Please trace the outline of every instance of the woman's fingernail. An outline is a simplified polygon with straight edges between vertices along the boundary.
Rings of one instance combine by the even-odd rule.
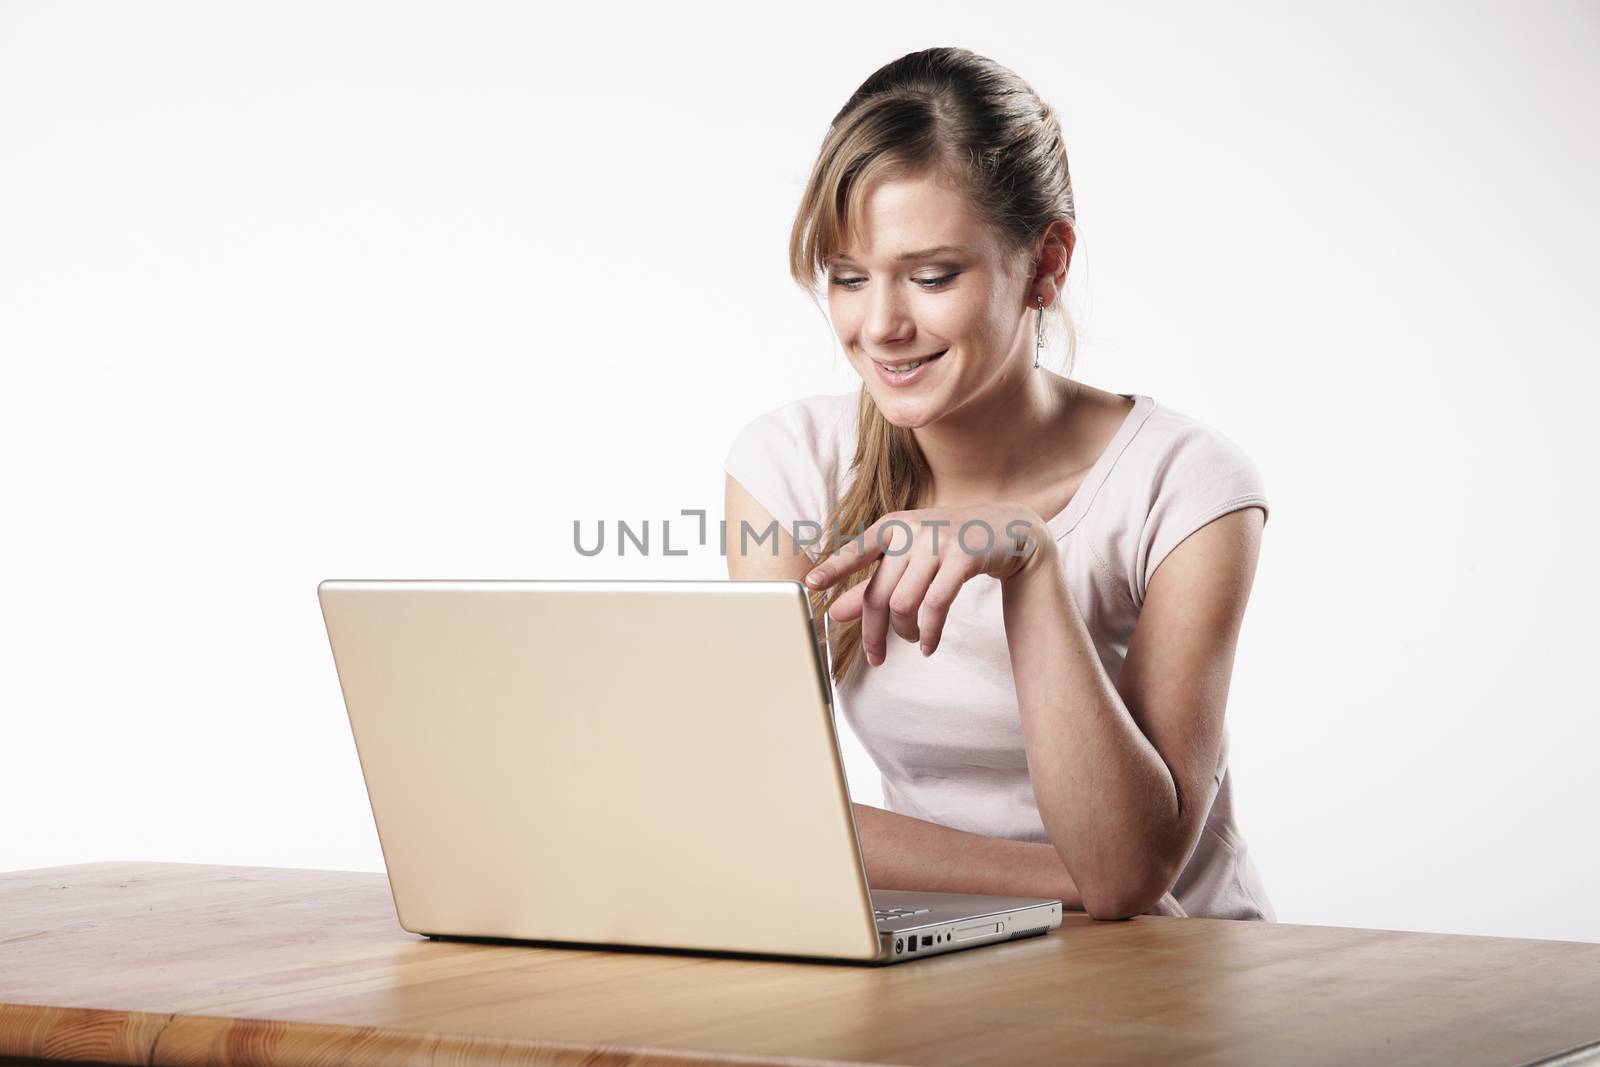
[[[806,575],[804,580],[806,584],[814,588],[820,586],[822,577],[814,572]]]
[[[921,654],[925,657],[930,654],[931,650],[928,644],[924,643],[920,645]]]

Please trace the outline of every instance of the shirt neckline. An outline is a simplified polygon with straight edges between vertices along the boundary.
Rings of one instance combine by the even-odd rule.
[[[1065,507],[1047,521],[1047,525],[1057,540],[1067,535],[1079,524],[1123,452],[1136,434],[1155,409],[1155,402],[1151,397],[1141,394],[1117,394],[1133,401],[1134,405]]]

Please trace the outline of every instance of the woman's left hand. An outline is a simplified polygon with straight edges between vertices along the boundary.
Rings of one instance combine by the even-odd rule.
[[[870,579],[845,591],[829,606],[829,614],[840,623],[861,617],[863,650],[871,666],[881,665],[886,655],[887,632],[890,627],[905,640],[919,642],[924,656],[936,650],[951,605],[961,586],[980,574],[1011,582],[1055,560],[1055,541],[1044,520],[1033,509],[1016,502],[995,502],[964,507],[919,509],[887,513],[865,530],[861,538],[844,541],[842,549],[806,574],[805,583],[813,589],[826,589],[877,559],[879,565]]]

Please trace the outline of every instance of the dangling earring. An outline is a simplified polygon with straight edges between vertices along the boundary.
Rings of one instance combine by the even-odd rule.
[[[1044,300],[1042,295],[1037,297],[1038,310],[1035,359],[1033,365],[1035,369],[1040,368],[1040,356],[1043,346],[1043,320]]]

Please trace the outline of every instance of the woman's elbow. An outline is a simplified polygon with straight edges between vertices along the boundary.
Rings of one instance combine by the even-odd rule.
[[[1125,899],[1085,894],[1084,909],[1091,918],[1101,921],[1114,921],[1130,918],[1140,913],[1142,909]]]
[[[1096,920],[1111,921],[1126,919],[1153,911],[1167,891],[1166,886],[1154,885],[1140,885],[1131,882],[1100,887],[1084,888],[1081,894],[1085,912]]]

